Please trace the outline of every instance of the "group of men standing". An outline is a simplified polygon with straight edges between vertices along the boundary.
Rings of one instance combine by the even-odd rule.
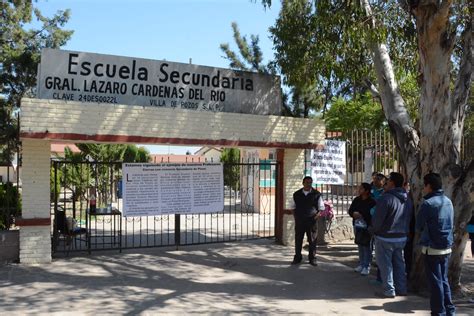
[[[382,283],[383,291],[375,293],[380,297],[389,298],[407,295],[407,272],[405,268],[404,250],[410,234],[410,224],[413,214],[413,204],[408,196],[403,175],[399,173],[391,172],[382,190],[376,190],[378,195],[368,230],[372,236],[372,240],[375,247],[376,260]],[[431,290],[430,307],[433,315],[454,315],[455,310],[447,277],[449,259],[453,242],[453,204],[444,194],[442,188],[442,181],[440,175],[435,173],[430,173],[424,176],[423,200],[415,221],[416,230],[421,234],[419,245],[424,256],[426,274]],[[317,220],[320,212],[324,210],[324,205],[321,193],[312,188],[312,177],[304,177],[303,182],[303,188],[293,193],[295,226],[295,253],[292,264],[299,264],[302,260],[302,242],[306,233],[309,244],[309,264],[317,265],[316,256]],[[356,212],[362,214],[363,212],[352,208],[352,213]]]

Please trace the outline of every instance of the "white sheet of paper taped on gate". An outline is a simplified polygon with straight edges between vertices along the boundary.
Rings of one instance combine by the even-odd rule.
[[[315,184],[333,184],[340,185],[344,184],[346,176],[346,142],[344,141],[325,140],[325,145],[323,148],[313,149],[311,152],[311,175]]]
[[[138,163],[124,163],[122,167],[123,199],[123,216],[153,216],[169,214],[188,214],[222,212],[224,207],[224,192],[223,165],[219,163],[178,163],[160,164]]]

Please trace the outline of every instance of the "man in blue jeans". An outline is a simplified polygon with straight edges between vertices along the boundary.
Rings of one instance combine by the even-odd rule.
[[[387,184],[386,191],[377,202],[375,213],[372,219],[372,232],[374,233],[376,260],[382,278],[383,292],[376,292],[376,296],[384,298],[393,298],[397,295],[402,296],[406,296],[407,292],[407,283],[403,253],[409,230],[409,222],[411,215],[411,210],[407,205],[407,194],[403,187],[404,177],[399,173],[391,172]]]
[[[452,301],[450,286],[448,280],[448,264],[453,243],[453,219],[454,215],[452,201],[445,196],[442,187],[442,181],[440,175],[436,173],[430,173],[424,176],[424,200],[417,215],[416,222],[416,230],[421,232],[420,243],[425,262],[425,268],[429,285],[431,290],[430,305],[432,315],[455,315],[455,307]]]

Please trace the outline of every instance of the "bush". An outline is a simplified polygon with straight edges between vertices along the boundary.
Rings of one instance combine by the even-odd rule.
[[[21,198],[18,192],[18,188],[11,183],[4,184],[0,184],[0,230],[8,230],[11,226],[15,217],[19,216],[21,213]]]

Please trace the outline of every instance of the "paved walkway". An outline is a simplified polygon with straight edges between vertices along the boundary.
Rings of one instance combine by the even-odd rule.
[[[58,259],[49,265],[35,266],[9,265],[0,267],[0,315],[47,314],[70,315],[111,314],[129,315],[180,314],[253,314],[374,315],[397,314],[427,315],[428,299],[416,296],[400,297],[393,299],[379,299],[374,297],[374,286],[369,285],[368,279],[353,272],[347,259],[356,257],[356,247],[352,244],[340,245],[321,249],[318,267],[313,267],[306,263],[299,266],[291,266],[292,249],[275,244],[270,240],[182,247],[178,250],[167,248],[141,249],[122,253],[105,252],[89,256]],[[466,302],[458,302],[458,315],[474,315],[474,306]]]

